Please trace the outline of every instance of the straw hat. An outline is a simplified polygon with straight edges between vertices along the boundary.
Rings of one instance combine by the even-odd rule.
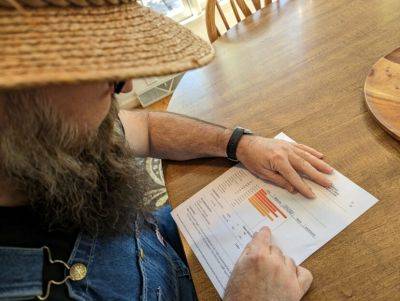
[[[174,21],[138,4],[135,0],[0,0],[0,89],[10,89],[37,86],[54,83],[72,83],[101,80],[114,81],[126,79],[175,73],[198,67],[207,63],[213,58],[213,51],[211,46]]]

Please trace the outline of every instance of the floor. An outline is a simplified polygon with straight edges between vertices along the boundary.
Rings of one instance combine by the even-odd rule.
[[[141,109],[152,111],[167,111],[167,108],[170,100],[172,96],[173,95],[170,95],[160,100],[149,106],[145,108],[139,107]]]

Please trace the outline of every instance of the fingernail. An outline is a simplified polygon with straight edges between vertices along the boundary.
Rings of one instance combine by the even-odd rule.
[[[313,197],[313,199],[317,197],[316,196],[314,192],[310,189],[310,194],[312,199]]]

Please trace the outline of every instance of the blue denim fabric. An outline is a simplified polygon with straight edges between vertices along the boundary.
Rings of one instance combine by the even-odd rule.
[[[75,263],[83,263],[87,268],[87,274],[85,278],[79,281],[67,281],[70,297],[76,300],[172,300],[196,300],[195,290],[187,266],[179,255],[183,256],[176,227],[170,215],[171,207],[167,206],[151,215],[147,216],[139,215],[135,222],[133,235],[122,235],[110,238],[106,238],[99,236],[93,237],[81,232],[77,239],[68,263],[71,267]],[[16,267],[26,271],[26,267],[20,265],[15,256],[14,261]],[[4,283],[0,281],[0,290],[7,286],[7,278]],[[1,248],[0,246],[0,258],[2,255]]]
[[[43,250],[40,249],[0,247],[0,300],[19,300],[30,299],[34,296],[40,295],[42,292],[42,281],[43,257]],[[24,265],[30,267],[27,271],[23,269]]]

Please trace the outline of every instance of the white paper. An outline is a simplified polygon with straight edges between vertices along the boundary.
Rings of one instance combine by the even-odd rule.
[[[236,261],[254,233],[264,226],[268,226],[272,232],[272,242],[281,248],[285,254],[293,258],[295,262],[299,264],[321,247],[379,200],[336,171],[328,177],[334,185],[328,189],[322,187],[309,180],[305,180],[316,194],[316,198],[311,200],[304,197],[300,194],[292,194],[287,191],[254,176],[240,164],[230,169],[218,178],[173,210],[172,216],[221,297],[223,297],[224,291]],[[288,141],[293,141],[282,132],[276,138]]]

